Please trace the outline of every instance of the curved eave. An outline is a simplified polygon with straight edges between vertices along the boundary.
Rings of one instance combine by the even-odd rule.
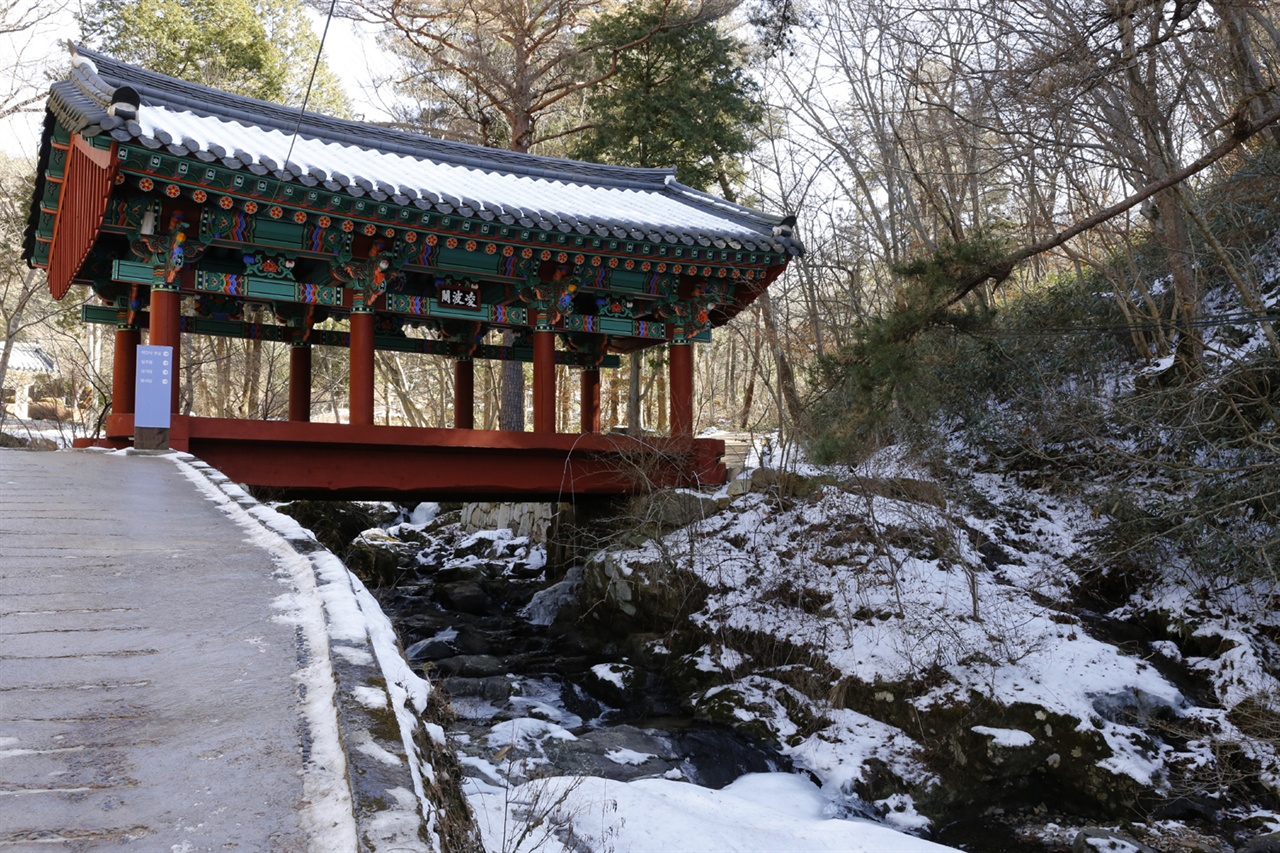
[[[42,200],[45,194],[47,181],[46,177],[52,145],[53,132],[56,119],[53,113],[47,110],[42,126],[41,139],[38,153],[34,189],[29,209],[26,228],[23,236],[21,259],[31,266],[34,257],[41,212]]]
[[[762,279],[750,282],[744,282],[738,287],[733,304],[718,307],[709,312],[712,331],[727,324],[748,307],[782,274],[789,262],[784,262],[770,267]],[[653,340],[637,338],[610,338],[607,351],[623,354],[639,351],[668,343],[664,340]]]

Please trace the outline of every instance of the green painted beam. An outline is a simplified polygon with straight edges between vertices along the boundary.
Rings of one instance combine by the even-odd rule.
[[[254,339],[284,343],[292,342],[298,330],[294,327],[272,324],[255,324],[242,321],[183,316],[182,329],[185,333],[244,339]],[[463,345],[452,341],[376,335],[374,348],[381,351],[413,353],[453,357],[463,354]],[[507,347],[479,344],[470,355],[474,358],[533,362],[532,347]],[[83,322],[116,325],[122,312],[113,306],[84,305],[80,307]],[[310,341],[313,345],[344,347],[349,346],[349,334],[336,330],[312,329]],[[580,367],[585,360],[580,354],[567,351],[556,351],[556,363]],[[601,368],[618,368],[621,363],[619,356],[610,354],[604,356]],[[141,327],[149,324],[149,313],[141,312],[135,319]]]
[[[154,280],[153,267],[149,264],[131,261],[116,260],[112,261],[112,280],[129,283],[151,285]]]

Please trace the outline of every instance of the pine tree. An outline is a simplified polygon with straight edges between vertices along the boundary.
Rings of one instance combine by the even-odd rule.
[[[673,29],[658,27],[669,8],[651,5],[624,8],[594,23],[586,38],[608,44],[625,44],[647,33],[653,34],[619,57],[598,53],[594,62],[600,71],[616,62],[616,70],[587,97],[589,126],[573,153],[579,158],[644,167],[674,166],[681,181],[702,190],[729,180],[733,159],[752,149],[753,133],[765,117],[756,86],[743,69],[744,47],[738,41],[721,33],[711,21],[699,21]]]
[[[105,0],[89,7],[80,20],[89,44],[115,57],[153,71],[259,99],[301,106],[319,44],[299,0]],[[349,102],[334,74],[321,62],[307,108],[339,115],[349,114]]]

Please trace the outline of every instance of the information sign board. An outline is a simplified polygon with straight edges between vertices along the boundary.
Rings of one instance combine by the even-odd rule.
[[[173,348],[169,346],[137,346],[135,427],[147,427],[168,429],[170,425],[171,402],[174,377],[173,372]]]

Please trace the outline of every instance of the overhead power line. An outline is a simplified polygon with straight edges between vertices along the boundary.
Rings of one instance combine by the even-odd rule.
[[[331,0],[317,51],[295,127],[290,140],[289,149],[281,168],[288,169],[296,141],[307,107],[322,56],[328,32],[336,7],[337,0]]]

